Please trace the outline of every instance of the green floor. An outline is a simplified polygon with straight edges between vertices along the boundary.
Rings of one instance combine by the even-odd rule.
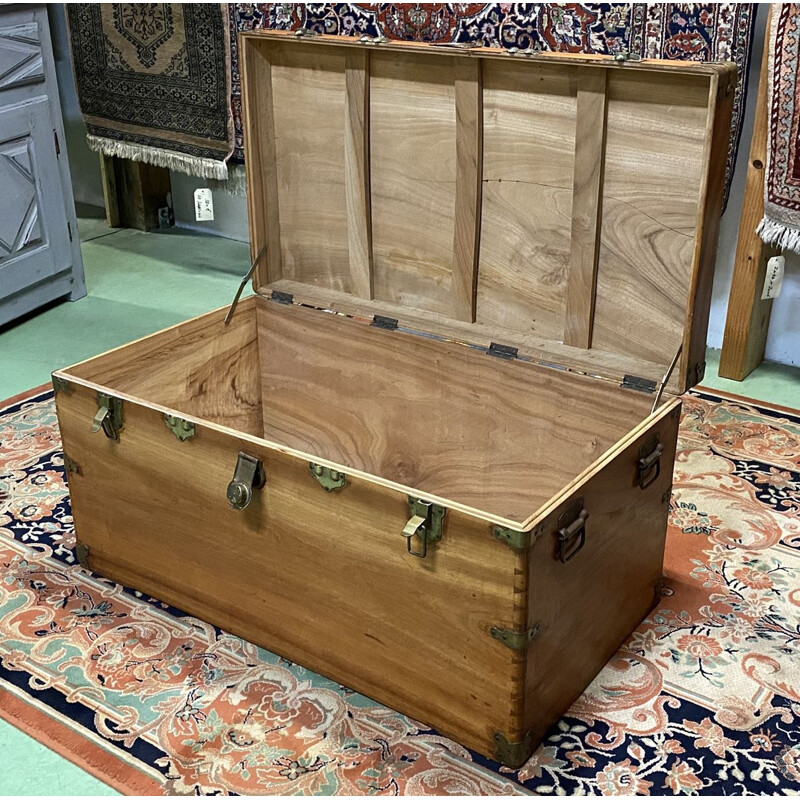
[[[89,295],[81,301],[60,303],[0,331],[0,400],[49,381],[52,371],[229,302],[249,262],[249,248],[242,243],[175,230],[164,233],[145,234],[129,230],[110,231],[100,219],[84,217],[79,224]],[[115,793],[111,789],[7,724],[0,722],[0,795],[95,795]],[[707,371],[703,385],[781,405],[800,408],[800,370],[765,363],[742,383],[717,378],[719,351],[709,350]]]

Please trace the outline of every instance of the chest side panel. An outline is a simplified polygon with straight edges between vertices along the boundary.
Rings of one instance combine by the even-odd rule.
[[[511,651],[489,634],[491,626],[514,627],[516,554],[493,538],[489,524],[456,512],[447,513],[442,537],[423,560],[408,554],[402,531],[410,516],[407,496],[352,477],[343,489],[328,494],[311,475],[307,461],[199,424],[195,437],[179,443],[157,411],[126,401],[119,442],[89,432],[97,396],[87,388],[75,386],[57,394],[57,409],[65,450],[81,471],[68,476],[78,541],[89,548],[89,566],[107,577],[143,591],[389,705],[485,753],[493,752],[493,732],[511,730],[519,713],[521,668]],[[262,460],[267,482],[244,511],[231,510],[225,496],[240,449]]]
[[[631,434],[615,456],[607,459],[594,473],[553,504],[545,519],[535,529],[535,541],[529,555],[528,625],[538,625],[538,633],[528,651],[526,669],[525,727],[535,744],[581,694],[653,606],[659,596],[680,406],[673,401],[656,419],[643,425]],[[645,488],[640,487],[639,459],[653,452],[655,445],[663,447],[657,470],[649,467],[641,477]],[[595,713],[604,696],[588,694],[578,700]],[[564,546],[562,562],[558,533],[563,529],[574,535]],[[580,508],[587,514],[582,534],[573,522]]]

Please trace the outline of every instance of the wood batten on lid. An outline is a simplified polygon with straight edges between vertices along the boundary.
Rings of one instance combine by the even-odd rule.
[[[608,58],[557,54],[515,55],[487,48],[464,50],[407,43],[365,44],[347,38],[260,31],[242,35],[243,87],[247,100],[246,151],[253,253],[266,246],[266,257],[254,276],[255,289],[264,295],[276,288],[306,302],[349,314],[390,316],[407,327],[481,345],[486,340],[513,346],[528,358],[621,381],[627,373],[648,382],[659,381],[682,345],[680,361],[666,388],[668,393],[682,392],[700,379],[724,173],[724,143],[729,131],[734,65],[647,61],[619,64]]]

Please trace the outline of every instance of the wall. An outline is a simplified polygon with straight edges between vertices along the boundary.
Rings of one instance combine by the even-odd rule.
[[[50,31],[53,45],[56,71],[71,174],[74,198],[76,202],[96,206],[104,206],[98,154],[90,150],[86,141],[86,129],[82,119],[76,93],[70,57],[64,4],[47,3]]]
[[[722,219],[708,336],[708,344],[718,349],[722,344],[743,195],[747,161],[752,130],[766,20],[766,4],[761,3],[758,10],[749,78],[748,95],[738,156],[728,207]],[[88,149],[85,140],[85,129],[80,118],[69,61],[63,6],[50,4],[57,67],[69,154],[76,200],[102,206],[102,194],[97,156]],[[194,221],[193,200],[194,189],[205,184],[201,179],[172,172],[172,185],[176,225],[242,241],[248,241],[246,199],[219,191],[214,192],[215,220],[208,222]],[[768,360],[800,366],[800,256],[788,254],[782,295],[774,301],[766,354]]]

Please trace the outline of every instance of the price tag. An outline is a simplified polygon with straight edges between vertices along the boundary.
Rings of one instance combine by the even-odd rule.
[[[768,260],[764,285],[761,298],[762,300],[773,299],[779,296],[781,290],[784,273],[785,263],[785,257],[780,255],[771,258]]]
[[[197,221],[206,221],[214,219],[213,201],[211,189],[207,188],[197,188],[194,193],[195,212]]]

